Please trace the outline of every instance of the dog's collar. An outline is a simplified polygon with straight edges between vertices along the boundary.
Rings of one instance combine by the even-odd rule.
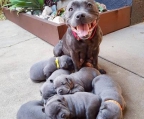
[[[94,36],[96,32],[97,28],[97,25],[96,25],[93,30],[91,36],[87,39],[90,40],[94,37]],[[77,33],[72,30],[72,33],[73,35],[78,41],[82,39],[77,35]]]
[[[60,67],[58,57],[56,57],[55,62],[57,69],[61,68]]]
[[[107,100],[104,102],[111,102],[115,104],[122,110],[123,110],[121,106],[117,101],[113,100]]]

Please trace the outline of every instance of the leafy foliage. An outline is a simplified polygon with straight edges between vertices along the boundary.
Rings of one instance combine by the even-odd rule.
[[[3,6],[9,3],[9,0],[0,0],[0,21],[3,20],[5,20],[6,19],[2,11],[2,6]]]
[[[6,5],[3,6],[10,6],[9,9],[11,10],[17,8],[21,8],[17,11],[21,12],[22,11],[29,11],[34,10],[32,11],[37,10],[41,10],[42,11],[43,10],[44,0],[10,0],[10,3]]]
[[[0,10],[2,7],[3,6],[5,5],[8,4],[9,0],[0,0]]]

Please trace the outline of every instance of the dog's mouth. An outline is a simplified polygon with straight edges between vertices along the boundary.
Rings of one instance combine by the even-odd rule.
[[[97,24],[96,20],[95,20],[92,22],[87,24],[83,24],[76,26],[75,27],[71,26],[72,31],[76,32],[79,37],[81,38],[85,38],[90,37],[93,30],[96,26]]]

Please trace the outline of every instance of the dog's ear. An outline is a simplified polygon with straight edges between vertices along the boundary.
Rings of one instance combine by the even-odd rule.
[[[65,101],[64,97],[61,95],[58,96],[60,97],[56,100],[59,102],[61,102]]]
[[[67,67],[67,62],[65,61],[66,62],[61,62],[61,68],[63,69],[67,69],[68,65]]]
[[[42,111],[44,114],[45,112],[45,108],[43,106]]]
[[[71,78],[70,77],[66,77],[66,80],[69,85],[70,88],[72,89],[74,87],[74,83],[73,83]]]
[[[72,82],[70,78],[66,77],[66,81],[70,84],[72,84]]]

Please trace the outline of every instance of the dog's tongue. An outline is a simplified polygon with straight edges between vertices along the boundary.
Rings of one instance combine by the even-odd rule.
[[[83,24],[85,25],[81,25],[77,26],[77,34],[80,36],[78,37],[83,37],[87,35],[88,35],[89,29],[88,24]]]

